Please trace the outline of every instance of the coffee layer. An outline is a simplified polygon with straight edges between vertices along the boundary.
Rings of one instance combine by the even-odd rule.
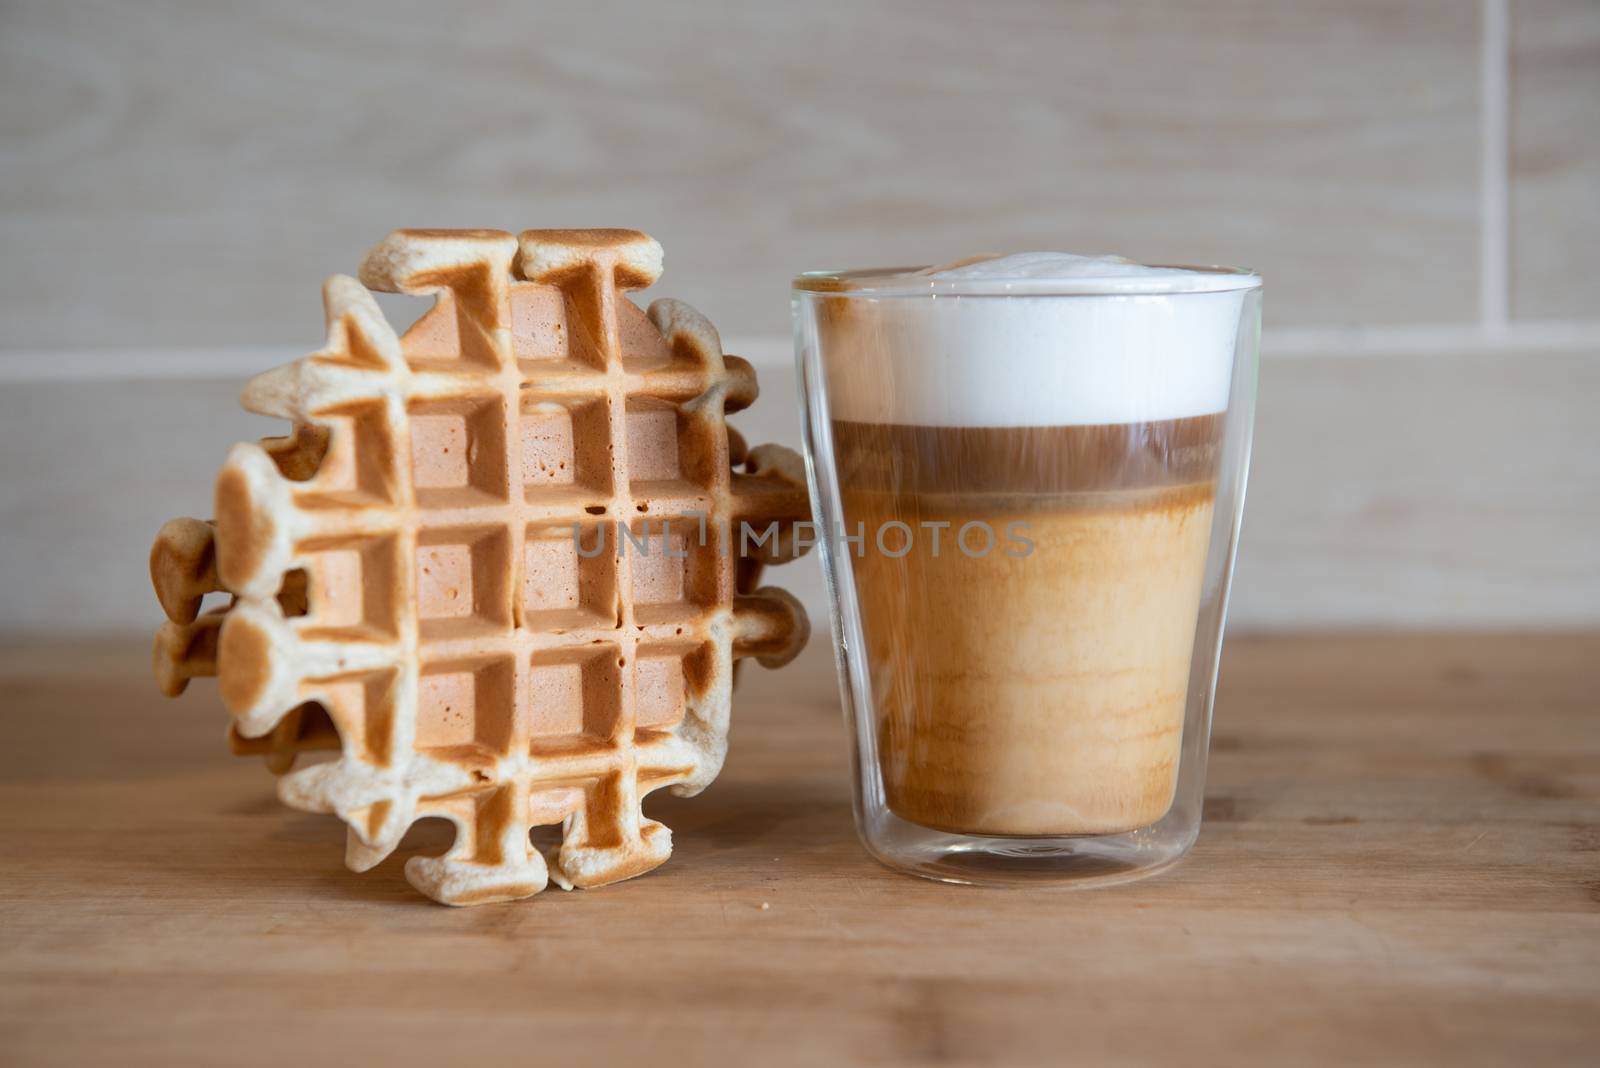
[[[878,730],[878,758],[889,807],[904,819],[941,830],[994,835],[1116,834],[1155,823],[1174,798],[1192,651],[1213,511],[1210,483],[1182,490],[1154,489],[1015,501],[1007,508],[1001,498],[847,493],[843,499],[847,523],[986,522],[997,530],[1020,529],[1032,547],[1024,556],[997,550],[977,558],[920,539],[900,558],[870,550],[853,562]],[[1116,498],[1114,507],[1093,507],[1085,498]]]
[[[973,493],[1016,492],[1045,496],[1068,493],[1186,486],[1213,480],[1217,467],[1224,417],[1222,413],[1162,421],[1084,426],[1018,427],[935,427],[834,421],[832,426],[840,489],[898,493]]]
[[[1223,416],[1211,415],[1146,423],[1020,428],[900,426],[837,422],[832,427],[845,524],[865,527],[867,549],[852,561],[877,725],[879,766],[889,807],[904,819],[941,830],[996,835],[1114,834],[1149,825],[1168,811],[1176,784],[1194,637],[1210,538]],[[971,523],[986,524],[1001,539],[992,551],[975,556],[929,536],[935,528],[956,531]],[[880,551],[874,534],[888,524],[901,524],[918,535],[889,539],[896,553]]]

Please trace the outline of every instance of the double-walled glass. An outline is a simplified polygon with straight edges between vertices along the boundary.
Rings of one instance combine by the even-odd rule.
[[[1243,270],[1194,268],[1139,277],[1040,279],[949,278],[914,269],[806,274],[794,282],[794,306],[807,461],[854,763],[856,821],[866,848],[889,866],[946,881],[1108,883],[1145,875],[1177,861],[1198,836],[1216,673],[1247,472],[1257,379],[1261,279]]]

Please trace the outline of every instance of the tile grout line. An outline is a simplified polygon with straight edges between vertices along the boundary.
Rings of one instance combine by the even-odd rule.
[[[1448,356],[1475,353],[1533,354],[1600,350],[1600,321],[1516,321],[1491,332],[1478,322],[1357,326],[1308,326],[1268,327],[1263,334],[1262,350],[1265,357],[1421,355]],[[0,383],[35,382],[189,380],[233,379],[241,383],[254,374],[305,356],[314,345],[232,345],[211,348],[195,346],[61,349],[0,349]],[[729,338],[725,351],[742,356],[764,371],[786,368],[793,362],[788,335],[749,335]]]
[[[1576,321],[1527,321],[1505,324],[1491,331],[1483,323],[1439,324],[1402,324],[1367,326],[1316,326],[1268,328],[1262,332],[1262,356],[1292,358],[1319,356],[1358,358],[1391,355],[1429,355],[1443,358],[1478,353],[1500,353],[1520,355],[1600,350],[1600,322]]]
[[[1487,334],[1498,337],[1507,334],[1510,321],[1509,151],[1510,57],[1509,0],[1482,0],[1482,25],[1480,87],[1480,308],[1481,326]]]

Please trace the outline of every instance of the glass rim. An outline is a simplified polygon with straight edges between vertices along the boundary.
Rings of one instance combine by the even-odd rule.
[[[1147,264],[1155,268],[1185,271],[1205,279],[1198,286],[1192,278],[1123,276],[1111,277],[1001,279],[987,278],[935,278],[924,272],[943,268],[912,266],[810,271],[794,276],[791,286],[796,293],[869,298],[951,296],[1003,297],[1008,296],[1203,296],[1257,289],[1263,285],[1261,274],[1251,269],[1218,265]]]

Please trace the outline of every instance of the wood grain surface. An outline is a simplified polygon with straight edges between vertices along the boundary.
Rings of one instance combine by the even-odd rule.
[[[216,694],[201,685],[176,704],[155,696],[142,640],[0,649],[7,744],[0,748],[0,801],[10,816],[0,834],[0,1060],[15,1065],[116,1063],[178,1065],[561,1063],[630,1064],[1593,1064],[1600,1021],[1600,633],[1563,634],[1330,636],[1232,642],[1225,655],[1204,832],[1192,855],[1174,871],[1128,887],[1084,893],[993,891],[937,885],[888,872],[865,857],[851,829],[844,744],[830,659],[819,641],[789,670],[745,676],[725,775],[702,797],[650,805],[675,832],[674,858],[650,876],[599,891],[545,894],[523,903],[450,911],[413,894],[394,860],[363,876],[343,870],[341,824],[279,807],[263,767],[226,756]],[[422,826],[400,853],[443,847],[439,828]]]
[[[11,0],[0,6],[0,246],[0,347],[293,342],[298,311],[315,316],[320,278],[356,267],[364,251],[395,226],[631,226],[653,233],[668,251],[662,290],[695,303],[729,334],[787,331],[789,278],[801,269],[950,260],[982,250],[1061,247],[1177,262],[1243,263],[1267,274],[1271,323],[1467,322],[1476,315],[1480,5],[1452,0],[1086,2],[933,0],[698,0],[674,4],[395,0],[256,3],[245,0]]]

